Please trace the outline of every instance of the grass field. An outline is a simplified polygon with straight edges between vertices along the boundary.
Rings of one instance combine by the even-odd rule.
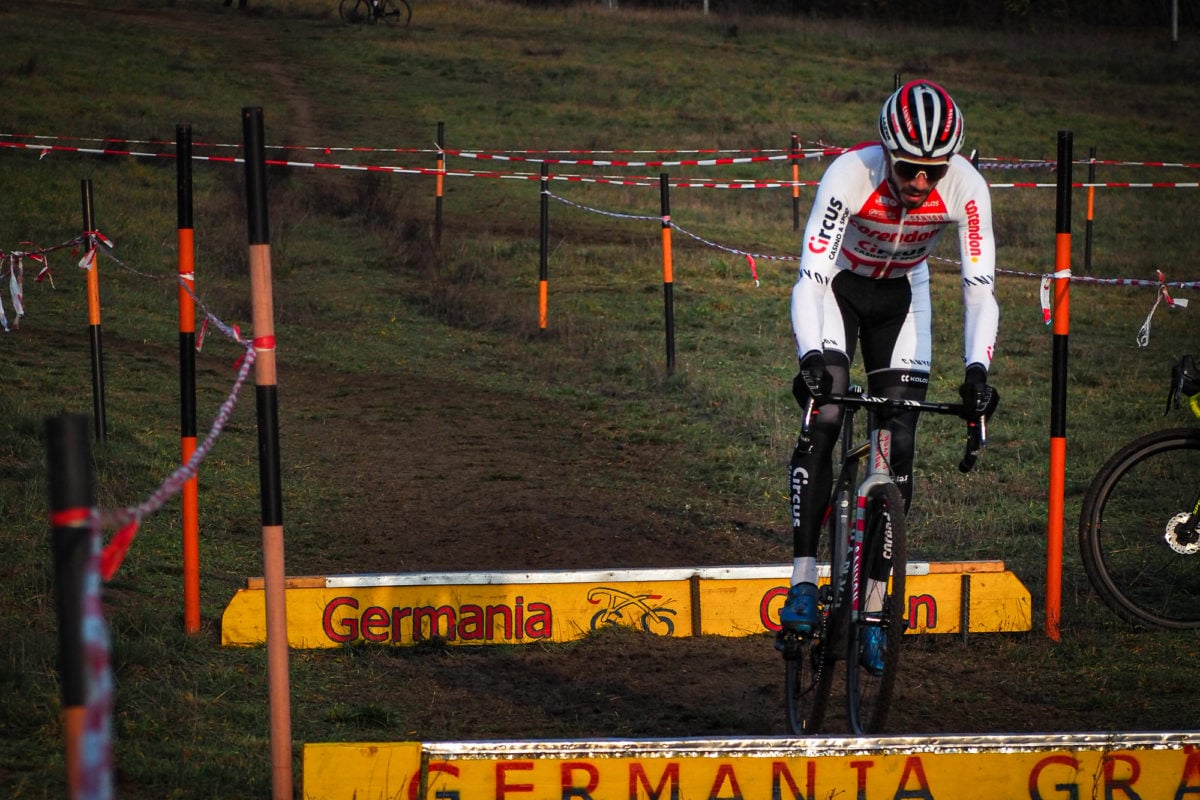
[[[1099,182],[1194,183],[1200,155],[1200,63],[1192,30],[1171,48],[1162,30],[1003,32],[676,10],[653,12],[588,5],[545,8],[457,0],[417,3],[409,30],[342,26],[332,4],[283,0],[237,12],[213,1],[0,4],[7,56],[0,70],[0,145],[54,145],[54,150],[0,146],[0,252],[68,243],[80,230],[80,181],[92,181],[97,227],[117,244],[101,264],[110,438],[94,452],[98,501],[106,509],[140,503],[178,463],[175,168],[170,156],[176,124],[190,123],[200,157],[194,166],[198,294],[216,317],[250,329],[241,166],[225,162],[241,139],[240,109],[262,106],[272,156],[295,163],[270,169],[271,232],[280,356],[288,573],[453,569],[570,568],[603,552],[609,566],[784,562],[789,545],[783,475],[797,420],[789,389],[795,360],[786,310],[798,246],[789,188],[673,187],[676,370],[665,369],[659,176],[710,183],[791,180],[782,160],[714,166],[674,163],[729,154],[781,155],[795,132],[808,147],[866,141],[895,75],[932,77],[954,93],[992,184],[1054,183],[1053,170],[999,167],[1054,158],[1059,130],[1072,132],[1076,159],[1097,148]],[[1158,307],[1147,347],[1135,339],[1155,300],[1154,288],[1078,282],[1072,287],[1063,641],[1041,636],[1046,549],[1051,343],[1038,300],[1039,279],[1054,267],[1054,189],[996,187],[993,193],[1000,250],[1002,326],[993,376],[1004,397],[980,471],[957,475],[958,426],[931,420],[922,430],[914,525],[921,558],[1003,558],[1034,593],[1035,630],[1027,635],[915,646],[911,687],[942,702],[898,720],[907,730],[1176,729],[1193,727],[1196,636],[1127,631],[1091,597],[1073,549],[1078,504],[1095,469],[1121,442],[1151,428],[1187,423],[1181,411],[1161,417],[1169,365],[1199,341],[1200,309]],[[783,733],[770,642],[666,644],[615,636],[533,654],[371,651],[293,655],[294,741]],[[203,469],[203,634],[181,633],[177,503],[148,519],[105,597],[113,628],[119,797],[262,797],[269,785],[263,652],[221,650],[218,618],[232,591],[261,570],[255,416],[244,398]],[[91,410],[84,281],[70,247],[50,253],[54,287],[25,262],[25,318],[0,341],[0,505],[6,534],[0,538],[0,794],[18,799],[64,796],[53,594],[46,521],[45,417]],[[1197,189],[1162,186],[1096,190],[1091,265],[1084,265],[1087,192],[1072,193],[1074,272],[1094,278],[1199,280],[1189,241]],[[551,155],[548,329],[537,329],[538,163],[450,157],[440,246],[434,246],[434,178],[358,167],[432,168],[439,122],[451,150]],[[960,379],[960,314],[952,250],[935,268],[935,397],[952,394]],[[211,331],[198,361],[201,428],[229,392],[238,349]],[[578,705],[568,685],[522,686],[522,674],[569,675],[600,663],[614,668],[612,685]],[[630,677],[612,665],[634,661],[667,683],[670,702],[621,701]],[[490,514],[454,528],[441,497],[464,474]],[[681,693],[673,668],[721,663],[729,695]],[[639,532],[568,535],[584,505]],[[531,520],[553,532],[526,542],[509,519]],[[558,163],[582,158],[653,162],[628,168]],[[801,179],[818,180],[825,161],[805,161]],[[744,254],[756,254],[757,286]]]

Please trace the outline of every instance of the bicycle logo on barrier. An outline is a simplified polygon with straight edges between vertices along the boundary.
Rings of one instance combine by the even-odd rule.
[[[597,587],[588,591],[587,602],[595,605],[606,604],[591,617],[590,628],[593,632],[603,626],[636,625],[646,632],[661,635],[671,635],[674,630],[674,617],[677,611],[662,604],[652,604],[662,599],[662,595],[652,594],[632,594],[619,589],[607,587]]]

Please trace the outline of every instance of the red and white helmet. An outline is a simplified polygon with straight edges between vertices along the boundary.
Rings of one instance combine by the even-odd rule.
[[[916,80],[907,83],[894,92],[885,102],[881,111],[879,125],[882,144],[895,157],[928,160],[947,160],[962,147],[964,132],[964,122],[959,108],[947,92],[937,84],[924,80]]]

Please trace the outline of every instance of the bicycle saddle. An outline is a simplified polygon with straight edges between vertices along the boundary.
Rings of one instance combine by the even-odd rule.
[[[1181,396],[1191,397],[1200,394],[1200,370],[1197,366],[1193,355],[1188,354],[1181,357],[1179,362],[1172,367],[1172,382],[1170,394],[1168,398],[1167,411],[1171,409],[1172,403],[1175,408],[1179,407]]]

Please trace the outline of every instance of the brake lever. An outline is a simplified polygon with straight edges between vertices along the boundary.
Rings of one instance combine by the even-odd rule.
[[[966,473],[972,470],[981,452],[987,447],[987,420],[985,416],[980,416],[977,420],[968,423],[967,442],[964,455],[959,465],[960,472]]]
[[[803,439],[808,440],[810,436],[811,424],[815,411],[815,398],[810,396],[806,403],[803,415],[801,429],[801,435]]]

